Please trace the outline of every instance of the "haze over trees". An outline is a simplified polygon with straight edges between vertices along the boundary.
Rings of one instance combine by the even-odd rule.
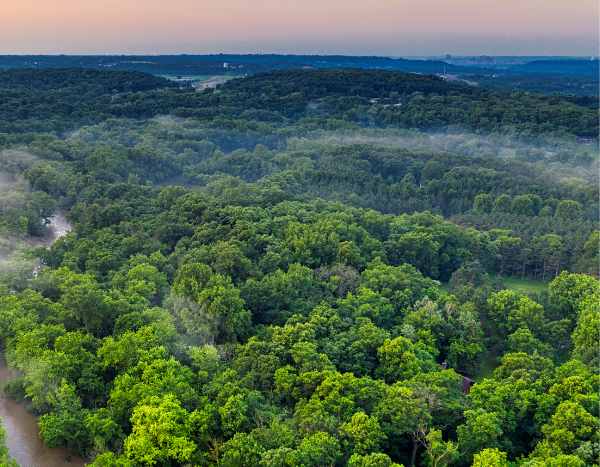
[[[2,275],[0,290],[0,339],[7,362],[21,374],[4,388],[10,396],[28,403],[39,419],[40,434],[48,446],[63,446],[86,457],[93,466],[200,465],[251,466],[547,466],[599,465],[598,326],[600,322],[598,268],[597,110],[568,99],[452,84],[431,76],[364,70],[278,71],[237,80],[203,92],[179,88],[168,81],[141,73],[73,70],[15,70],[0,72],[0,154],[14,196],[0,205],[0,227],[6,239],[42,238],[55,211],[66,212],[74,230],[49,247],[34,250],[42,268]],[[516,280],[528,291],[505,287]]]

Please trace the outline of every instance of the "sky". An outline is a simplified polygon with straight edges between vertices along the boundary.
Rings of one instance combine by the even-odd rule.
[[[91,54],[114,53],[149,54],[188,53],[336,53],[354,55],[424,56],[445,54],[466,55],[598,55],[598,0],[0,0],[0,54]]]

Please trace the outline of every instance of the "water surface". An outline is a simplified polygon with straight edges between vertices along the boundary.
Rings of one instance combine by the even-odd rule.
[[[86,462],[81,458],[72,454],[67,450],[60,448],[49,448],[45,446],[39,435],[39,431],[36,417],[26,409],[24,405],[9,398],[0,389],[0,414],[6,434],[6,443],[11,457],[18,462],[21,467],[82,467]],[[63,215],[59,213],[51,218],[49,236],[37,244],[50,245],[59,238],[65,235],[71,230],[71,226]],[[13,370],[7,367],[4,355],[0,354],[0,387],[17,376]],[[34,276],[39,270],[39,265],[32,272]]]
[[[71,454],[68,450],[60,448],[49,448],[44,445],[40,437],[36,417],[26,409],[24,405],[9,398],[0,390],[0,414],[6,433],[6,442],[10,456],[18,462],[21,467],[80,467],[86,464],[84,460]],[[4,385],[7,382],[16,377],[15,372],[7,367],[4,357],[0,354],[0,384]]]

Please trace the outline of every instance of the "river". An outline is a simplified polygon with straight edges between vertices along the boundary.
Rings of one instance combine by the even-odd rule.
[[[66,449],[58,448],[48,448],[40,439],[36,417],[26,409],[24,405],[13,400],[0,393],[0,414],[6,434],[6,443],[10,456],[17,461],[21,467],[80,467],[85,465],[85,461],[81,458],[73,455]],[[6,366],[5,360],[2,355],[0,359],[0,381],[4,383],[15,377],[15,373]]]
[[[6,434],[6,443],[10,456],[18,462],[21,467],[80,467],[85,465],[84,459],[71,454],[68,450],[60,448],[49,448],[45,446],[40,437],[36,417],[25,408],[24,404],[19,403],[7,397],[0,390],[0,414]],[[71,230],[71,226],[63,215],[59,213],[51,218],[50,233],[42,244],[48,246]],[[16,377],[15,372],[7,367],[4,356],[0,354],[0,385],[5,383]],[[37,268],[32,273],[37,273]]]

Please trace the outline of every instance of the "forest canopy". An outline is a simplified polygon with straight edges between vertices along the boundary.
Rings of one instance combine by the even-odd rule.
[[[5,386],[6,395],[26,403],[39,418],[39,434],[49,447],[67,447],[95,466],[493,466],[598,466],[599,444],[598,328],[600,320],[597,109],[563,98],[454,84],[432,76],[383,71],[347,70],[293,70],[254,75],[201,92],[141,73],[60,69],[0,71],[0,160],[2,164],[0,220],[3,259],[20,245],[37,265],[14,270],[0,262],[0,340],[6,361],[20,375]],[[73,229],[46,248],[56,214],[65,215]]]

